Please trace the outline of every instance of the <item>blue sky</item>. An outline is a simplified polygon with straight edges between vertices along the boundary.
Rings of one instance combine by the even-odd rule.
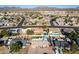
[[[0,7],[15,7],[28,8],[32,8],[42,6],[52,7],[61,8],[75,8],[79,7],[79,5],[0,5]]]

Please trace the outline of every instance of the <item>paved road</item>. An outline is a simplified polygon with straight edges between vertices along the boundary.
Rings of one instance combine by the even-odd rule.
[[[17,26],[17,27],[21,27],[25,19],[25,16],[24,18],[23,16],[21,21]]]
[[[0,29],[5,29],[16,28],[41,28],[45,26],[23,26],[19,25],[16,27],[0,27]],[[73,26],[47,26],[45,27],[52,28],[79,28],[79,27]]]
[[[45,27],[52,28],[79,28],[79,26],[22,26],[23,23],[26,18],[24,17],[22,17],[22,19],[20,23],[16,26],[12,27],[0,27],[0,29],[4,29],[17,28],[41,28]]]

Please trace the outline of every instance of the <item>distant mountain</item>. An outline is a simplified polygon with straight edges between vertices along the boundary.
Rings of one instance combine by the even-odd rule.
[[[21,8],[19,7],[0,7],[0,9],[4,9],[13,8]]]
[[[62,10],[60,11],[65,10],[67,11],[68,9],[68,11],[71,10],[78,10],[79,12],[79,7],[75,8],[58,8],[52,7],[54,8],[43,6],[38,6],[40,7],[30,8],[25,8],[13,7],[0,7],[0,11],[51,11],[55,10],[53,11],[58,10]]]
[[[49,10],[56,9],[54,6],[53,8],[44,6],[41,6],[33,8],[33,10]]]

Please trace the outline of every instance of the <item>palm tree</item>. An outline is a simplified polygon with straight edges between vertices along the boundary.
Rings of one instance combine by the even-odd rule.
[[[69,32],[67,36],[69,36],[67,37],[71,39],[71,52],[74,48],[73,49],[74,42],[74,40],[75,42],[78,36],[78,34],[74,32],[71,32],[70,34]]]
[[[23,45],[22,42],[18,41],[15,43],[11,44],[10,49],[11,52],[19,52]]]

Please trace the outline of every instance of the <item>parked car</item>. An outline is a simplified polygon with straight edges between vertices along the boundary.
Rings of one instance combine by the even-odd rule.
[[[54,49],[55,54],[60,54],[59,48],[57,47],[55,47],[55,51]]]

